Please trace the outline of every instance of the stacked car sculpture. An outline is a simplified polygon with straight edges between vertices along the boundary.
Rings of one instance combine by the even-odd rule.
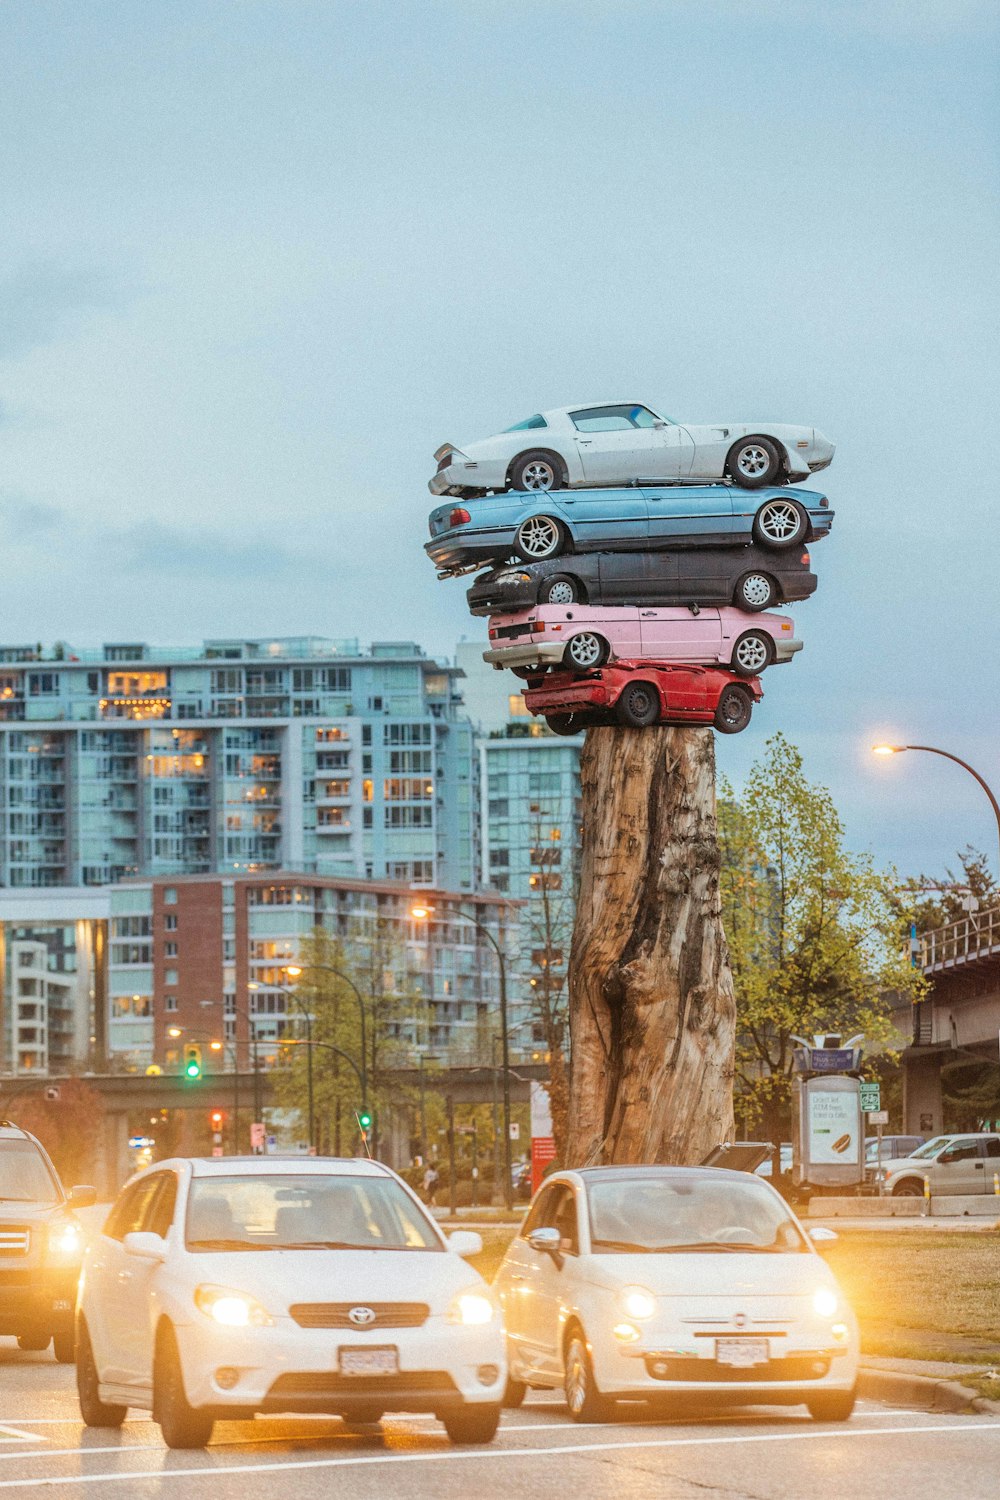
[[[806,545],[827,535],[834,519],[825,495],[787,485],[830,464],[834,446],[814,429],[771,424],[681,425],[637,403],[609,403],[536,414],[505,433],[462,449],[443,445],[430,492],[453,497],[430,512],[427,552],[443,579],[487,567],[466,592],[472,614],[489,616],[488,663],[513,670],[526,683],[525,704],[557,733],[571,734],[593,724],[710,723],[723,734],[742,731],[762,693],[758,675],[768,666],[789,661],[802,645],[786,615],[765,613],[773,604],[804,599],[817,588]]]

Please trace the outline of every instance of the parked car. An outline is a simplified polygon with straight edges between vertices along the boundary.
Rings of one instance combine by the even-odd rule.
[[[792,1211],[770,1185],[750,1173],[708,1167],[618,1167],[561,1171],[547,1179],[499,1267],[494,1283],[504,1311],[510,1373],[505,1404],[519,1405],[528,1387],[563,1389],[572,1418],[586,1422],[606,1420],[616,1399],[662,1401],[683,1393],[711,1394],[712,1402],[805,1403],[814,1419],[843,1421],[854,1406],[859,1344],[856,1320],[832,1274]]]
[[[644,482],[661,484],[729,479],[742,488],[754,488],[805,477],[830,465],[835,446],[814,428],[772,423],[681,424],[642,403],[614,402],[556,409],[535,415],[492,437],[459,447],[447,442],[434,453],[437,469],[428,486],[433,495],[465,495],[512,489],[535,491]]]
[[[673,664],[726,665],[743,677],[756,675],[773,663],[786,663],[803,645],[793,634],[793,623],[786,615],[758,614],[749,628],[746,613],[731,608],[711,609],[608,607],[546,605],[514,614],[492,616],[489,625],[491,648],[483,653],[484,660],[497,668],[519,668],[529,672],[553,665],[572,671],[588,671],[620,658],[656,660]]]
[[[880,1143],[877,1137],[865,1138],[865,1151],[866,1176],[875,1168],[880,1160],[884,1163],[908,1157],[924,1143],[926,1138],[920,1135],[883,1135]]]
[[[465,571],[487,560],[502,563],[514,555],[532,563],[566,554],[591,551],[640,551],[753,542],[773,551],[787,551],[828,534],[834,517],[826,496],[811,491],[770,487],[750,494],[727,485],[708,485],[687,487],[639,487],[558,491],[551,495],[517,492],[438,506],[429,516],[430,541],[424,547],[442,576]]]
[[[21,1350],[44,1351],[52,1342],[57,1362],[74,1362],[74,1308],[84,1246],[83,1228],[73,1212],[97,1201],[94,1187],[77,1185],[66,1194],[48,1153],[34,1136],[9,1121],[0,1121],[0,1334],[15,1336]]]
[[[489,1287],[460,1257],[479,1253],[481,1238],[466,1230],[446,1238],[415,1195],[394,1172],[371,1160],[224,1159],[162,1161],[126,1185],[85,1259],[77,1312],[77,1382],[83,1421],[90,1427],[120,1427],[130,1406],[152,1411],[170,1448],[201,1448],[211,1437],[214,1421],[271,1412],[338,1413],[353,1424],[375,1424],[388,1409],[435,1413],[454,1443],[487,1443],[496,1432],[506,1374],[500,1315]]]
[[[471,614],[479,616],[513,612],[543,604],[638,605],[667,606],[671,605],[732,606],[750,612],[760,612],[778,603],[805,599],[817,589],[809,551],[772,553],[752,545],[745,546],[634,552],[579,553],[570,557],[491,569],[475,580],[466,595]]]
[[[883,1186],[894,1196],[923,1196],[924,1178],[929,1178],[931,1195],[975,1195],[993,1192],[993,1174],[1000,1171],[1000,1133],[969,1133],[937,1136],[916,1149],[909,1156],[890,1162],[882,1168]]]
[[[673,666],[637,661],[625,661],[587,673],[551,672],[530,678],[523,698],[531,714],[541,715],[556,734],[573,735],[592,725],[620,723],[629,727],[643,727],[656,723],[713,725],[720,733],[739,733],[750,723],[753,705],[764,696],[758,678],[742,679],[723,669]]]

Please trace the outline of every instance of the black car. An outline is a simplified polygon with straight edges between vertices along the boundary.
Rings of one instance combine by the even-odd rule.
[[[44,1351],[52,1340],[57,1361],[73,1363],[75,1302],[83,1251],[83,1231],[72,1210],[91,1205],[96,1199],[95,1188],[79,1186],[66,1195],[53,1165],[38,1139],[8,1121],[0,1120],[0,1334],[16,1336],[21,1349]]]
[[[775,553],[750,545],[743,546],[647,552],[599,552],[562,555],[543,562],[509,564],[480,575],[466,592],[470,611],[475,615],[516,612],[540,604],[638,605],[667,606],[675,605],[734,606],[750,611],[762,611],[779,603],[804,599],[815,591],[817,583],[806,549]]]

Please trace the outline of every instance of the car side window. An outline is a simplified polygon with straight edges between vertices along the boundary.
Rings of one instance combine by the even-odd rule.
[[[109,1238],[122,1241],[127,1233],[135,1231],[139,1228],[146,1206],[157,1191],[162,1174],[154,1174],[150,1177],[144,1178],[126,1188],[113,1208],[105,1224],[103,1232]]]
[[[553,1226],[559,1230],[562,1250],[573,1255],[579,1255],[578,1224],[576,1198],[571,1188],[565,1186],[557,1199],[552,1217]]]
[[[574,426],[581,432],[607,432],[633,429],[637,425],[630,416],[631,411],[641,409],[628,406],[608,406],[579,410],[570,414]]]
[[[554,1188],[546,1187],[540,1193],[524,1222],[520,1234],[521,1238],[526,1239],[532,1231],[540,1227],[546,1227],[552,1222],[548,1216],[552,1204]]]
[[[173,1220],[177,1194],[177,1179],[173,1172],[165,1172],[158,1175],[158,1189],[144,1204],[140,1229],[157,1235],[161,1238],[166,1238]]]
[[[979,1143],[975,1140],[964,1139],[956,1141],[941,1154],[940,1160],[942,1164],[949,1164],[976,1158],[979,1154]]]
[[[985,1141],[985,1154],[987,1157],[996,1158],[1000,1157],[1000,1138],[992,1137]]]

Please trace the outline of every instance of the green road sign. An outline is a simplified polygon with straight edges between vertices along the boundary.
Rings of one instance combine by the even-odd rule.
[[[879,1111],[881,1107],[880,1094],[880,1083],[861,1081],[860,1086],[860,1101],[862,1111],[866,1113]]]

